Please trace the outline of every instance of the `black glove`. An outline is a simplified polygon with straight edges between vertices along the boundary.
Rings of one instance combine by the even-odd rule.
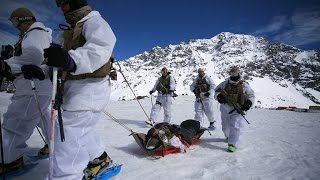
[[[52,45],[48,48],[44,49],[44,58],[47,58],[47,62],[46,63],[48,66],[59,67],[65,70],[69,69],[68,68],[68,65],[72,59],[69,55],[67,51],[56,45]]]
[[[204,96],[209,97],[210,95],[209,91],[208,93],[207,91],[204,95]]]
[[[244,104],[240,106],[243,111],[247,111],[251,108],[252,104],[252,102],[250,100],[246,100]]]
[[[222,94],[218,94],[217,99],[220,104],[222,104],[226,103],[226,99],[225,98]]]
[[[41,68],[35,65],[23,65],[21,68],[21,70],[23,74],[25,79],[29,79],[29,80],[34,78],[35,79],[44,80],[45,78],[44,72],[43,72]]]
[[[8,59],[13,56],[13,54],[14,48],[10,45],[4,45],[6,46],[2,46],[1,56],[1,60],[5,60]]]
[[[4,61],[0,60],[0,76],[6,77],[8,81],[13,81],[16,77],[11,73],[11,69],[9,65]]]
[[[198,89],[197,88],[193,90],[193,92],[196,97],[200,95],[200,93]]]
[[[150,96],[154,91],[149,91]]]
[[[174,90],[169,90],[169,94],[174,97]]]
[[[195,88],[192,92],[196,95],[197,93],[196,94],[196,90]]]

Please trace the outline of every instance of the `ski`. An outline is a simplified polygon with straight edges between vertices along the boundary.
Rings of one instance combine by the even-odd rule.
[[[30,162],[32,163],[25,164],[23,167],[23,168],[13,171],[5,173],[4,177],[2,174],[0,177],[0,179],[9,178],[7,179],[16,177],[21,176],[29,172],[33,169],[38,165],[38,163]]]
[[[121,171],[122,165],[123,164],[118,165],[116,164],[111,165],[113,166],[106,167],[100,170],[100,171],[97,175],[93,180],[107,180],[111,178],[112,177],[116,176]]]

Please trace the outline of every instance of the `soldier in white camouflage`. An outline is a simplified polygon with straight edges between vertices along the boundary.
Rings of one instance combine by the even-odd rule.
[[[194,119],[201,122],[204,117],[204,113],[206,115],[208,120],[210,124],[208,128],[210,129],[208,130],[213,130],[215,129],[214,122],[215,122],[214,117],[213,107],[214,103],[214,90],[216,86],[211,77],[206,75],[203,68],[199,68],[198,71],[198,75],[191,85],[190,86],[190,90],[194,93],[196,97],[194,107],[195,112],[195,116]]]
[[[176,83],[174,77],[170,75],[170,73],[166,67],[163,67],[161,71],[161,76],[156,82],[153,88],[149,93],[150,95],[156,91],[158,92],[158,95],[156,101],[151,110],[150,118],[152,122],[150,123],[154,123],[157,122],[157,118],[159,113],[161,109],[162,106],[164,110],[164,122],[170,123],[172,117],[171,112],[171,108],[173,96],[173,93],[176,87]]]
[[[218,85],[215,90],[216,92],[215,97],[220,104],[221,104],[220,109],[221,113],[222,129],[228,143],[228,152],[235,152],[237,143],[239,141],[240,131],[244,119],[242,115],[237,112],[231,102],[228,102],[227,99],[230,99],[240,107],[242,111],[248,111],[252,106],[255,100],[255,95],[248,82],[244,81],[241,75],[239,67],[235,66],[230,68],[229,73],[230,77],[226,80]],[[221,90],[226,93],[226,98],[221,92]]]
[[[6,112],[3,116],[4,118],[2,126],[3,150],[3,162],[5,163],[0,165],[0,174],[21,169],[24,167],[23,155],[28,149],[26,142],[29,139],[37,125],[41,125],[40,126],[47,142],[49,138],[49,125],[50,113],[49,108],[51,100],[51,96],[52,84],[48,76],[48,67],[41,64],[43,60],[43,49],[49,47],[52,40],[52,30],[48,28],[42,23],[37,21],[31,10],[23,7],[14,10],[11,14],[9,18],[15,28],[19,30],[20,34],[19,40],[15,45],[13,57],[0,62],[0,75],[5,74],[7,78],[12,79],[16,90],[11,99],[11,102]],[[39,153],[39,155],[46,155],[49,153],[47,144]]]

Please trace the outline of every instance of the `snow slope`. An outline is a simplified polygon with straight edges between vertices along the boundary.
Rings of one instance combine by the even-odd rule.
[[[124,164],[122,171],[119,175],[111,179],[128,180],[196,180],[247,179],[304,179],[317,180],[320,176],[320,157],[318,153],[320,150],[320,113],[303,113],[287,111],[280,111],[261,109],[252,109],[247,115],[247,119],[252,123],[249,125],[244,122],[244,126],[238,151],[235,153],[228,153],[226,150],[227,145],[224,141],[224,137],[221,129],[219,116],[218,105],[214,105],[217,118],[217,130],[213,132],[211,137],[206,131],[198,144],[191,147],[186,153],[182,154],[169,155],[157,160],[149,160],[134,141],[133,137],[129,136],[130,132],[125,129],[110,118],[104,115],[97,128],[97,133],[100,134],[106,144],[106,150],[115,162]],[[144,122],[146,116],[137,101],[112,101],[107,111],[133,131],[146,133],[148,129]],[[175,98],[173,105],[173,119],[172,123],[178,124],[182,121],[194,117],[193,106],[194,97],[190,96],[180,96]],[[15,180],[36,179],[44,179],[48,169],[48,160],[41,160],[38,168],[27,174]],[[30,149],[29,154],[35,153],[44,144],[36,130],[28,142]],[[0,109],[1,113],[5,112],[9,102],[10,95],[4,93],[0,93]],[[151,108],[151,98],[145,98],[140,101],[148,116]],[[208,126],[208,121],[205,119],[201,125]],[[154,96],[152,100],[155,101]]]

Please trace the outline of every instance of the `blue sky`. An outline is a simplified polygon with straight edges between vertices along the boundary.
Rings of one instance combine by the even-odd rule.
[[[222,32],[228,32],[253,35],[263,37],[272,42],[282,42],[306,50],[320,50],[320,0],[227,0],[223,1],[213,0],[162,0],[158,1],[144,0],[88,0],[89,4],[106,18],[113,30],[117,38],[115,50],[115,55],[118,60],[122,60],[139,54],[149,50],[156,46],[164,47],[170,44],[177,44],[181,42],[187,42],[191,39],[206,39],[211,38]],[[64,18],[61,12],[56,6],[54,0],[0,0],[0,44],[13,44],[17,38],[18,32],[12,27],[11,23],[7,20],[12,10],[18,7],[24,6],[33,10],[38,20],[43,22],[47,26],[56,30],[54,34],[58,34],[58,23],[64,23]]]

